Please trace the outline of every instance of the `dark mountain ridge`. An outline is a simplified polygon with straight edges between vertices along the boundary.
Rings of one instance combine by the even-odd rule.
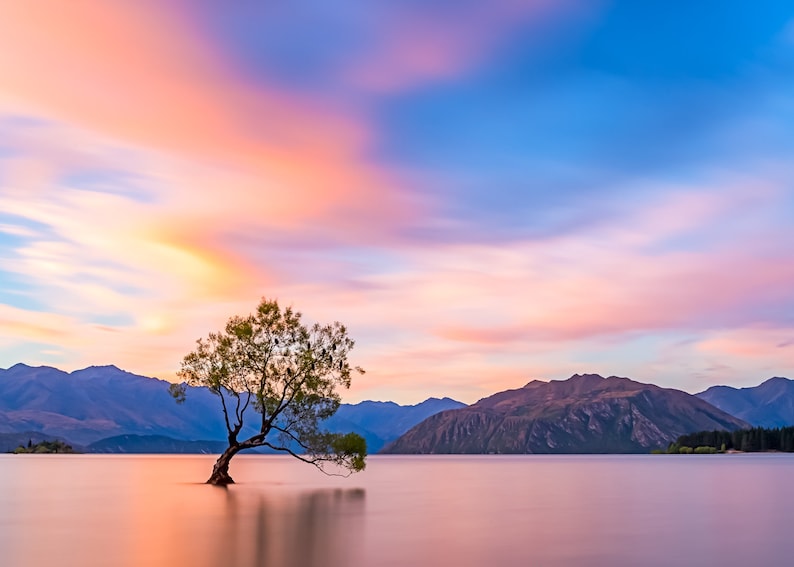
[[[594,374],[575,374],[569,380],[548,382],[532,381],[522,388],[497,393],[465,408],[440,412],[420,423],[382,451],[388,453],[618,453],[644,452],[664,447],[684,433],[710,429],[734,429],[746,427],[747,423],[734,417],[702,400],[685,392],[614,376],[607,378]]]

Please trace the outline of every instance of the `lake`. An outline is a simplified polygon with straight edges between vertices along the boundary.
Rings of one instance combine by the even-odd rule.
[[[372,456],[365,471],[347,478],[328,477],[288,456],[238,456],[230,469],[237,483],[227,489],[203,485],[214,461],[214,456],[0,455],[0,565],[7,567],[50,566],[68,567],[407,566],[738,566],[788,566],[794,556],[794,455],[783,454],[635,456]]]

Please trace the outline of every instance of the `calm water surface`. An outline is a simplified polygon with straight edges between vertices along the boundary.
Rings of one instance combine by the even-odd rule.
[[[794,455],[712,456],[526,456],[370,457],[367,471],[345,479],[327,477],[290,457],[240,456],[233,462],[231,471],[238,484],[226,489],[203,485],[215,458],[192,456],[0,455],[0,565],[7,567],[50,566],[73,567],[402,566],[690,566],[788,566],[794,562]]]

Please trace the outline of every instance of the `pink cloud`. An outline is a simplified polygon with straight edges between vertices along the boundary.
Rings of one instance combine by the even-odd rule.
[[[782,258],[758,258],[749,253],[740,253],[732,257],[707,260],[698,255],[684,254],[654,257],[627,254],[617,263],[614,258],[594,262],[585,260],[568,272],[514,281],[511,285],[487,284],[488,276],[483,276],[482,288],[496,290],[499,298],[513,298],[500,311],[509,321],[500,325],[484,325],[461,322],[437,328],[437,334],[446,339],[487,344],[541,340],[550,341],[575,340],[613,334],[689,329],[693,330],[753,323],[757,309],[790,299],[794,279],[794,268]]]
[[[396,4],[390,9],[384,10],[382,16],[375,24],[373,35],[373,47],[351,62],[346,74],[347,80],[361,88],[378,91],[394,91],[431,81],[454,77],[476,66],[491,55],[500,44],[520,29],[522,33],[540,35],[541,26],[548,25],[553,18],[562,14],[571,15],[573,6],[581,13],[584,7],[570,0],[559,1],[545,0],[498,0],[490,3],[472,2],[457,2],[452,6],[442,3]]]
[[[753,359],[760,359],[784,368],[791,368],[794,364],[794,329],[788,328],[769,328],[757,327],[731,330],[715,333],[697,344],[696,349],[710,355],[716,355],[734,358]]]
[[[753,212],[775,206],[780,194],[767,184],[750,179],[743,179],[716,192],[692,187],[688,193],[675,192],[652,207],[633,211],[620,222],[591,231],[587,239],[568,237],[541,242],[516,243],[498,251],[487,247],[455,247],[441,255],[466,260],[467,266],[451,265],[440,258],[425,265],[438,267],[420,287],[451,300],[477,297],[476,308],[462,301],[461,316],[444,317],[434,333],[446,339],[483,344],[575,340],[625,333],[639,333],[753,324],[768,305],[779,305],[791,300],[794,271],[784,246],[776,253],[769,247],[764,227],[750,225],[735,228],[747,235],[711,245],[704,251],[663,250],[667,239],[684,238],[705,226],[713,228],[742,213],[748,219]]]

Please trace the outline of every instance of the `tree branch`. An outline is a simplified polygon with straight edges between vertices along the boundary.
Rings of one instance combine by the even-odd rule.
[[[268,442],[264,442],[259,446],[266,446],[277,451],[285,452],[303,462],[313,465],[324,474],[328,476],[343,477],[345,478],[350,476],[353,471],[348,470],[348,473],[330,473],[323,468],[324,463],[334,462],[333,459],[320,457],[316,458],[308,458],[293,451],[287,447],[276,446]]]
[[[223,392],[224,388],[223,386],[219,386],[217,390],[222,403],[223,412],[225,424],[227,429],[227,431],[230,437],[233,435],[233,430],[230,423],[228,415],[227,407],[225,399]]]

